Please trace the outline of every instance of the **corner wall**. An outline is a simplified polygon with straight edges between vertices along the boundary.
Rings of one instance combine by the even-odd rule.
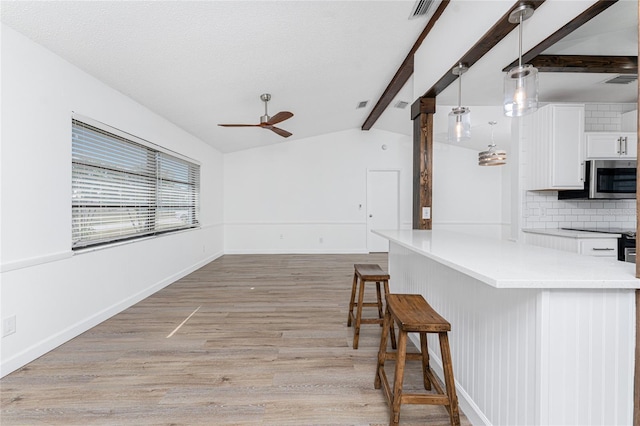
[[[16,332],[0,340],[0,375],[4,376],[219,256],[223,253],[222,200],[223,156],[211,147],[6,26],[2,24],[1,75],[2,103],[1,107],[0,196],[1,213],[0,224],[0,318],[16,317]],[[201,228],[85,252],[71,252],[71,112],[80,113],[195,159],[201,163]]]

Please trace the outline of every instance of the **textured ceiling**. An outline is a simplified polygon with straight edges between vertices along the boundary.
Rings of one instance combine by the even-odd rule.
[[[360,127],[426,24],[426,18],[407,20],[414,0],[299,1],[1,1],[1,21],[223,152],[229,152]],[[637,0],[622,0],[546,53],[613,54],[637,55]],[[614,75],[542,73],[540,77],[540,100],[546,102],[637,102],[637,83],[613,87],[601,82]],[[500,105],[503,76],[499,69],[512,61],[518,35],[516,30],[464,75],[463,105]],[[296,115],[278,126],[294,133],[288,140],[259,128],[221,128],[218,123],[258,123],[265,107],[258,97],[265,92],[272,94],[269,110],[270,116],[285,109]],[[525,37],[544,31],[548,17],[580,0],[547,0],[525,25]],[[409,109],[394,109],[395,100],[373,127],[410,135]],[[438,96],[438,105],[456,105],[458,88],[455,83]],[[448,37],[464,37],[464,21],[456,28],[437,24],[433,31],[447,32]],[[412,78],[395,99],[413,103],[414,91]],[[462,13],[468,0],[452,0],[445,13]],[[496,20],[481,15],[483,7],[480,12],[466,18],[490,25]],[[473,125],[487,128],[487,117],[483,117]],[[367,108],[356,109],[357,103],[370,100]],[[500,122],[508,138],[508,119]],[[442,52],[432,52],[436,60]]]
[[[224,152],[286,141],[274,133],[256,128],[233,129],[218,127],[217,123],[257,123],[265,108],[259,97],[265,91],[273,95],[268,109],[271,116],[282,110],[290,110],[296,115],[279,126],[293,133],[287,141],[359,127],[427,23],[424,19],[408,19],[414,1],[387,1],[98,1],[2,2],[2,21],[77,66]],[[411,129],[408,109],[394,111],[402,122],[400,126],[408,133]],[[361,100],[371,100],[368,109],[355,110]]]

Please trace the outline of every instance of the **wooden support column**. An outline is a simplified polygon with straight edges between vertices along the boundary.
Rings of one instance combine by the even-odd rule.
[[[433,143],[433,116],[436,106],[435,98],[430,98],[422,97],[412,104],[411,111],[411,117],[413,121],[413,229],[432,229],[432,219],[423,219],[423,208],[429,208],[432,216],[432,165]]]

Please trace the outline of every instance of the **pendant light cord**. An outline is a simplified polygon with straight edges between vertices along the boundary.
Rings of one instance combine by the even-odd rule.
[[[461,108],[461,87],[462,73],[458,76],[459,80],[459,84],[458,97],[458,108]]]
[[[522,31],[523,19],[523,12],[521,12],[519,18],[519,65],[520,69],[522,66],[522,37],[523,29]]]

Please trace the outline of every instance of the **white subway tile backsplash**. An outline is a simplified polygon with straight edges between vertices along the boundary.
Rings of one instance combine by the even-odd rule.
[[[530,228],[592,227],[597,228],[617,227],[624,228],[636,228],[636,217],[635,200],[604,200],[600,201],[580,200],[557,200],[557,192],[541,191],[528,191],[523,200],[523,228]]]

